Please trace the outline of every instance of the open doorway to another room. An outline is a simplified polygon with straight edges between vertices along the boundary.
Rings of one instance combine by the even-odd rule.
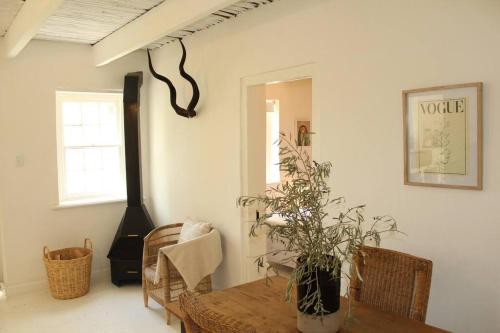
[[[287,136],[291,142],[295,145],[298,150],[302,151],[312,159],[312,149],[313,139],[311,135],[312,123],[312,79],[308,78],[304,79],[266,84],[266,161],[266,190],[272,187],[275,188],[281,183],[288,181],[286,173],[280,171],[280,148],[277,142],[281,133]],[[292,269],[294,264],[291,262],[285,265],[281,264],[286,261],[287,254],[280,252],[279,254],[266,256],[268,263],[285,275],[289,274]],[[284,246],[279,242],[273,242],[266,238],[263,254],[272,250],[279,249]],[[273,216],[269,222],[277,224],[286,223],[280,216]]]
[[[279,148],[276,143],[279,138],[279,133],[282,133],[291,139],[298,147],[312,158],[312,143],[313,139],[311,135],[312,121],[312,79],[308,78],[304,79],[266,84],[266,186],[274,186],[284,180],[285,175],[279,171]]]
[[[263,194],[268,188],[276,186],[280,183],[286,181],[286,174],[280,171],[279,163],[280,159],[278,141],[280,133],[287,135],[294,144],[312,158],[312,150],[315,138],[310,135],[313,128],[313,79],[310,67],[307,75],[297,75],[295,68],[286,73],[277,73],[276,78],[272,74],[266,74],[262,77],[249,80],[258,80],[258,84],[243,84],[242,153],[242,195],[254,195]],[[242,236],[243,255],[242,266],[244,281],[252,281],[264,276],[265,270],[258,270],[255,261],[256,257],[270,251],[280,244],[272,244],[267,238],[265,230],[261,230],[260,234],[256,237],[249,238],[248,233],[257,216],[266,212],[263,207],[245,208],[243,213]],[[268,262],[273,265],[283,259],[276,256],[267,258]],[[281,223],[280,218],[272,218],[272,223]]]

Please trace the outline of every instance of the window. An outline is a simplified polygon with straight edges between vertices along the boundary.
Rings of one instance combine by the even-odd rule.
[[[278,143],[280,130],[279,121],[279,100],[267,100],[266,103],[266,184],[280,183],[280,169],[279,164],[280,160]]]
[[[126,199],[124,154],[123,123],[123,108],[122,103],[123,95],[119,93],[97,93],[67,92],[57,91],[56,97],[59,194],[59,205],[68,205],[82,203],[101,202]]]

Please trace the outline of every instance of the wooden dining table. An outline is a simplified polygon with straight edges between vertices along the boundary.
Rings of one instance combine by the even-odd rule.
[[[284,300],[284,292],[289,281],[282,277],[277,276],[267,279],[263,279],[226,289],[213,292],[199,296],[205,305],[210,309],[230,317],[236,318],[240,321],[250,324],[260,333],[295,333],[299,332],[296,327],[297,313],[295,301],[289,303]],[[379,310],[373,307],[359,303],[354,303],[354,319],[343,324],[339,332],[364,333],[389,333],[393,332],[402,333],[441,333],[449,331],[428,325],[422,322]],[[345,313],[347,309],[347,300],[342,296],[340,311]]]

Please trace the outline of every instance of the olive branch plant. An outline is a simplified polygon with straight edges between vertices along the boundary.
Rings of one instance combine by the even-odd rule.
[[[249,237],[256,237],[258,228],[267,227],[268,238],[283,245],[282,249],[272,251],[258,256],[256,262],[260,269],[264,266],[264,258],[268,255],[276,255],[282,252],[287,253],[287,258],[280,263],[294,261],[296,265],[288,282],[285,297],[287,301],[291,300],[293,286],[318,284],[318,269],[330,271],[332,279],[343,278],[349,283],[351,274],[356,274],[362,279],[356,266],[354,257],[360,250],[361,246],[369,241],[379,246],[382,234],[390,232],[399,232],[396,221],[390,216],[375,216],[369,221],[365,220],[364,212],[365,204],[345,209],[343,207],[345,201],[343,197],[330,198],[331,191],[328,182],[332,167],[332,163],[312,161],[307,153],[282,132],[280,138],[276,143],[280,149],[280,171],[284,173],[285,181],[268,189],[264,194],[255,196],[240,196],[236,204],[241,207],[259,205],[266,210],[252,225]],[[317,288],[309,288],[304,298],[298,301],[300,308],[314,308],[314,315],[323,317],[327,313],[321,301],[321,291],[318,285]],[[285,222],[284,224],[269,223],[268,219],[277,213]],[[350,302],[347,317],[351,319],[351,301],[349,297],[349,286],[346,293]],[[336,213],[329,213],[333,207]],[[347,266],[349,271],[341,269]]]

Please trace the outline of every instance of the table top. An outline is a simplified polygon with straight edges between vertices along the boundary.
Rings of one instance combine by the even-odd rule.
[[[271,277],[268,282],[264,279],[207,294],[201,295],[203,301],[210,309],[252,325],[258,332],[275,333],[294,333],[299,332],[296,327],[296,306],[294,302],[288,303],[283,300],[283,296],[288,280],[282,277]],[[402,317],[396,314],[387,313],[361,303],[356,303],[354,307],[354,321],[348,325],[344,325],[339,332],[344,333],[349,332],[353,333],[380,332],[388,333],[392,332],[419,333],[442,333],[447,331],[434,327],[412,319]],[[345,313],[347,308],[347,302],[346,298],[341,298],[341,311]]]

